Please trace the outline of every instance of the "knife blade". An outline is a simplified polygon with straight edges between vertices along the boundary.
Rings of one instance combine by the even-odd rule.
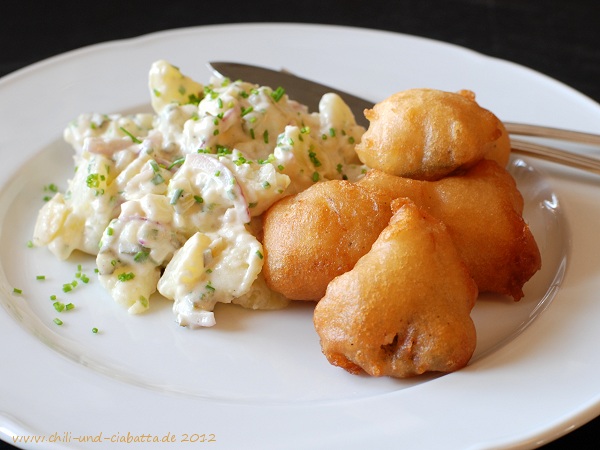
[[[325,93],[336,93],[346,102],[352,111],[358,124],[366,128],[370,124],[364,116],[364,110],[372,108],[374,103],[338,89],[282,71],[275,70],[263,67],[239,63],[222,61],[216,61],[207,63],[214,75],[228,78],[232,80],[241,80],[263,86],[268,86],[274,89],[282,87],[290,98],[308,106],[309,112],[318,111],[319,102]]]

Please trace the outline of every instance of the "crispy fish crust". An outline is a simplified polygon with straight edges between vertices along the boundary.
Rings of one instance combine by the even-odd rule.
[[[365,372],[373,376],[389,376],[403,378],[421,374],[428,371],[449,372],[462,368],[469,362],[476,345],[476,331],[470,315],[478,293],[476,286],[459,256],[450,236],[442,222],[426,213],[410,202],[396,201],[400,207],[367,254],[360,258],[352,270],[336,278],[329,284],[325,296],[315,307],[314,324],[321,341],[322,350],[329,362],[355,374]]]
[[[522,286],[541,268],[541,256],[535,240],[527,224],[522,217],[523,199],[512,176],[502,167],[492,161],[483,160],[462,175],[447,177],[436,182],[420,181],[392,176],[379,171],[370,171],[358,184],[390,198],[407,197],[445,224],[460,255],[481,292],[492,292],[507,295],[519,300],[523,295]]]
[[[328,283],[336,276],[350,270],[361,256],[368,252],[372,244],[391,218],[390,198],[379,199],[376,190],[368,190],[347,181],[336,180],[319,183],[300,193],[280,200],[265,213],[263,222],[264,276],[269,287],[292,300],[309,300],[318,301],[324,295]]]
[[[393,175],[423,180],[436,180],[460,170],[470,167],[483,158],[494,160],[503,167],[507,164],[511,149],[508,134],[502,122],[491,112],[479,106],[476,102],[474,93],[466,90],[454,93],[431,89],[412,89],[394,94],[365,112],[365,116],[371,122],[368,129],[357,146],[356,151],[361,161],[368,166]]]

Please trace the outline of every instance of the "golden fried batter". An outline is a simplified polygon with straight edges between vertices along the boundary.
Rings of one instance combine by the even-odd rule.
[[[368,166],[393,175],[423,180],[437,180],[447,175],[472,166],[483,158],[494,160],[504,167],[507,163],[510,153],[510,140],[503,124],[494,114],[475,103],[475,95],[470,91],[462,91],[454,93],[431,89],[412,89],[397,93],[377,104],[370,110],[365,110],[365,115],[370,122],[368,129],[357,146],[356,151],[361,161]]]
[[[263,228],[264,265],[263,273],[270,288],[293,300],[318,300],[324,295],[327,285],[331,279],[351,269],[359,258],[367,252],[392,215],[389,201],[378,199],[375,191],[367,190],[348,181],[337,180],[318,183],[301,193],[284,198],[273,205],[264,215]]]
[[[452,372],[468,364],[476,345],[476,333],[470,314],[477,296],[477,288],[457,253],[456,249],[443,223],[417,208],[413,203],[407,202],[400,207],[367,254],[360,258],[352,270],[336,278],[330,283],[322,300],[316,306],[313,322],[321,340],[322,351],[331,363],[353,373],[366,372],[373,376],[409,377],[429,371]]]
[[[407,197],[446,225],[460,255],[481,292],[487,291],[512,296],[516,301],[523,297],[523,285],[541,268],[541,256],[533,235],[522,216],[523,200],[514,180],[508,172],[493,161],[484,160],[462,175],[448,177],[434,182],[420,181],[391,176],[379,171],[370,171],[358,184],[390,198]]]

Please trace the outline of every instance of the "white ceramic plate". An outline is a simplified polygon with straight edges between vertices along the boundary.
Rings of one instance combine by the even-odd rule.
[[[38,63],[0,80],[0,146],[4,168],[0,186],[0,438],[12,442],[20,436],[45,436],[46,442],[20,446],[24,448],[97,448],[98,443],[77,441],[77,436],[100,439],[111,448],[128,448],[127,439],[170,439],[182,447],[202,442],[220,449],[343,448],[445,448],[524,448],[548,442],[600,413],[600,353],[596,352],[600,334],[595,318],[600,314],[598,263],[600,244],[593,224],[600,223],[600,212],[595,199],[600,192],[600,178],[532,160],[513,159],[510,168],[526,200],[526,215],[542,252],[544,267],[526,286],[526,297],[520,302],[484,297],[473,311],[479,334],[477,351],[468,368],[446,376],[430,376],[408,380],[377,379],[350,375],[326,362],[312,326],[310,305],[299,304],[282,311],[254,312],[226,304],[216,310],[217,327],[193,331],[175,325],[168,302],[156,297],[148,314],[131,317],[113,302],[94,279],[94,259],[81,256],[59,263],[44,249],[26,248],[46,184],[63,186],[72,169],[71,150],[61,139],[63,127],[80,112],[121,112],[148,109],[147,72],[153,61],[165,58],[199,81],[209,81],[208,60],[231,60],[286,69],[377,101],[397,91],[413,87],[475,90],[480,103],[506,120],[532,122],[592,131],[600,118],[600,106],[564,85],[528,69],[434,41],[378,31],[314,25],[252,24],[184,29],[89,47]],[[78,263],[91,280],[65,295],[60,287],[74,279]],[[49,296],[54,295],[77,306],[69,312],[56,313]],[[55,316],[64,320],[61,327],[52,322]]]

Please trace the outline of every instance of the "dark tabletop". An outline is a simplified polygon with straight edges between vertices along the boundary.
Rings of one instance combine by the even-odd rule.
[[[600,0],[303,0],[298,2],[233,0],[218,2],[171,0],[164,2],[130,0],[70,1],[4,0],[0,13],[0,76],[46,58],[94,43],[137,36],[156,31],[198,25],[249,22],[289,22],[334,24],[379,29],[426,37],[455,44],[526,66],[550,76],[600,102]],[[549,450],[597,448],[600,434],[600,418],[544,447]]]

